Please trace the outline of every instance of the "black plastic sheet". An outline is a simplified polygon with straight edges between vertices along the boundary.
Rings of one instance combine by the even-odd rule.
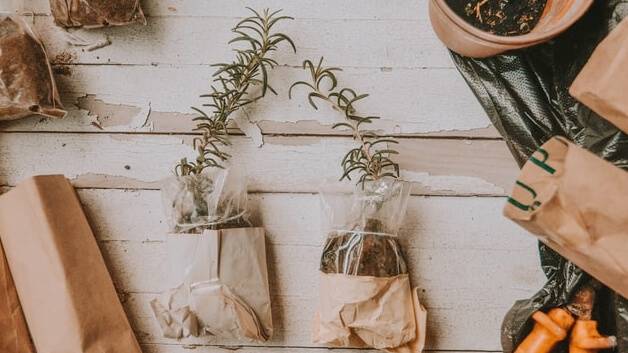
[[[570,29],[553,40],[543,44],[484,59],[472,59],[452,53],[453,61],[484,108],[493,124],[504,138],[517,162],[522,165],[535,150],[554,135],[563,136],[623,169],[628,170],[628,136],[569,95],[568,88],[586,62],[599,42],[628,14],[628,0],[610,0],[606,1],[595,1],[588,13]],[[543,244],[539,244],[541,264],[548,281],[542,289],[531,298],[517,301],[505,317],[502,328],[502,345],[505,353],[512,353],[517,345],[529,332],[532,326],[530,318],[533,312],[567,304],[577,289],[591,280],[590,276]],[[628,300],[605,287],[599,290],[594,319],[598,320],[601,334],[616,335],[618,339],[617,353],[628,353]],[[568,347],[564,343],[555,351],[566,352]]]

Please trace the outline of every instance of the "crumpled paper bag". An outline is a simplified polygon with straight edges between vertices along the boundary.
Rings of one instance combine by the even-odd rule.
[[[623,296],[628,297],[628,173],[601,159],[561,137],[554,137],[539,148],[524,166],[511,195],[504,209],[505,215],[539,237],[541,241]]]
[[[111,352],[142,353],[118,297],[94,236],[86,219],[74,189],[65,177],[58,175],[31,177],[0,197],[0,237],[29,329],[37,352],[44,353],[96,353]]]
[[[361,348],[370,347],[396,353],[421,353],[425,345],[426,310],[419,302],[417,290],[411,290],[408,274],[389,277],[357,276],[342,274],[334,274],[320,273],[320,290],[318,310],[315,317],[313,335],[313,342],[340,347],[354,347]]]
[[[150,302],[151,308],[158,323],[162,331],[164,337],[177,339],[192,336],[196,337],[199,336],[199,326],[197,317],[191,310],[188,304],[188,294],[180,286],[167,291],[163,294],[161,299],[155,299]]]
[[[265,246],[265,237],[263,228],[250,227],[215,230],[206,230],[201,234],[168,234],[167,241],[169,263],[171,272],[169,282],[171,289],[152,301],[150,305],[165,337],[178,338],[207,334],[250,341],[263,342],[272,336],[273,329]],[[185,323],[176,317],[187,318]],[[195,316],[182,315],[182,312]]]
[[[628,100],[625,95],[628,90],[628,18],[626,18],[599,44],[568,90],[571,95],[601,116],[628,134]]]
[[[146,20],[140,5],[140,0],[50,0],[51,11],[57,25],[64,27],[77,27],[94,28],[108,26],[118,26],[130,24],[136,22],[146,24]]]
[[[5,353],[35,353],[26,323],[15,287],[5,256],[2,246],[0,246],[0,352]]]
[[[0,16],[0,120],[13,120],[23,118],[32,115],[39,115],[56,118],[63,118],[66,113],[63,109],[53,75],[44,46],[28,25],[21,19],[9,16],[5,17]]]

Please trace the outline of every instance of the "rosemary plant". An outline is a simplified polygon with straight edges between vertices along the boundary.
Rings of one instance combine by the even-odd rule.
[[[340,68],[323,66],[322,56],[317,65],[308,59],[303,62],[303,70],[309,70],[311,82],[297,81],[290,88],[288,97],[292,98],[292,88],[302,85],[306,86],[311,90],[308,96],[308,100],[313,109],[318,109],[315,98],[330,104],[332,108],[344,114],[345,121],[334,124],[332,128],[346,128],[350,130],[354,139],[359,145],[347,152],[341,163],[343,173],[340,180],[346,179],[351,180],[351,175],[355,173],[360,174],[356,182],[364,187],[364,182],[377,180],[384,177],[399,178],[399,165],[392,160],[392,156],[399,153],[395,150],[390,148],[389,145],[399,143],[392,138],[380,136],[373,132],[363,129],[363,124],[371,123],[380,117],[362,115],[357,112],[356,103],[366,98],[369,94],[359,94],[352,88],[338,88],[338,80],[335,73],[342,70]]]
[[[194,130],[200,132],[202,136],[194,137],[193,144],[197,154],[196,161],[189,161],[185,157],[175,166],[175,173],[180,176],[191,175],[197,175],[207,168],[223,168],[222,163],[229,159],[230,155],[223,151],[223,147],[230,145],[227,128],[229,124],[230,115],[240,109],[264,97],[268,91],[276,94],[275,90],[268,83],[268,72],[279,64],[268,56],[283,42],[287,42],[296,53],[296,48],[292,40],[285,34],[273,31],[273,27],[279,22],[293,17],[279,15],[281,10],[272,12],[267,9],[261,12],[248,8],[252,12],[251,16],[243,19],[231,30],[237,35],[229,43],[245,43],[246,47],[242,49],[234,49],[237,57],[230,63],[221,63],[213,65],[218,68],[214,75],[213,83],[210,93],[200,96],[205,98],[209,98],[210,102],[202,105],[210,111],[192,107],[199,115],[193,119],[198,124]],[[255,94],[251,92],[256,87],[262,90]]]

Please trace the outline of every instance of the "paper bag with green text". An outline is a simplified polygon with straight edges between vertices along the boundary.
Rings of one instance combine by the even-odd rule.
[[[524,166],[506,206],[504,210],[505,215],[539,237],[544,243],[623,296],[628,298],[628,192],[628,173],[601,159],[561,137],[554,137],[539,148]]]

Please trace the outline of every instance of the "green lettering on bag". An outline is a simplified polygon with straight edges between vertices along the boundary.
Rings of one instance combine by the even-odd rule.
[[[529,160],[546,171],[551,174],[554,174],[556,170],[552,167],[545,163],[549,157],[549,153],[545,150],[542,148],[538,148],[537,152],[541,153],[544,157],[542,161],[533,156],[531,156]]]
[[[530,211],[534,210],[539,207],[542,203],[536,200],[531,204],[533,205],[526,205],[511,197],[509,197],[508,202],[514,206],[524,211]],[[531,194],[533,198],[537,198],[537,194],[534,189],[522,182],[518,180],[517,179],[516,184],[516,185],[521,187],[527,191]]]

